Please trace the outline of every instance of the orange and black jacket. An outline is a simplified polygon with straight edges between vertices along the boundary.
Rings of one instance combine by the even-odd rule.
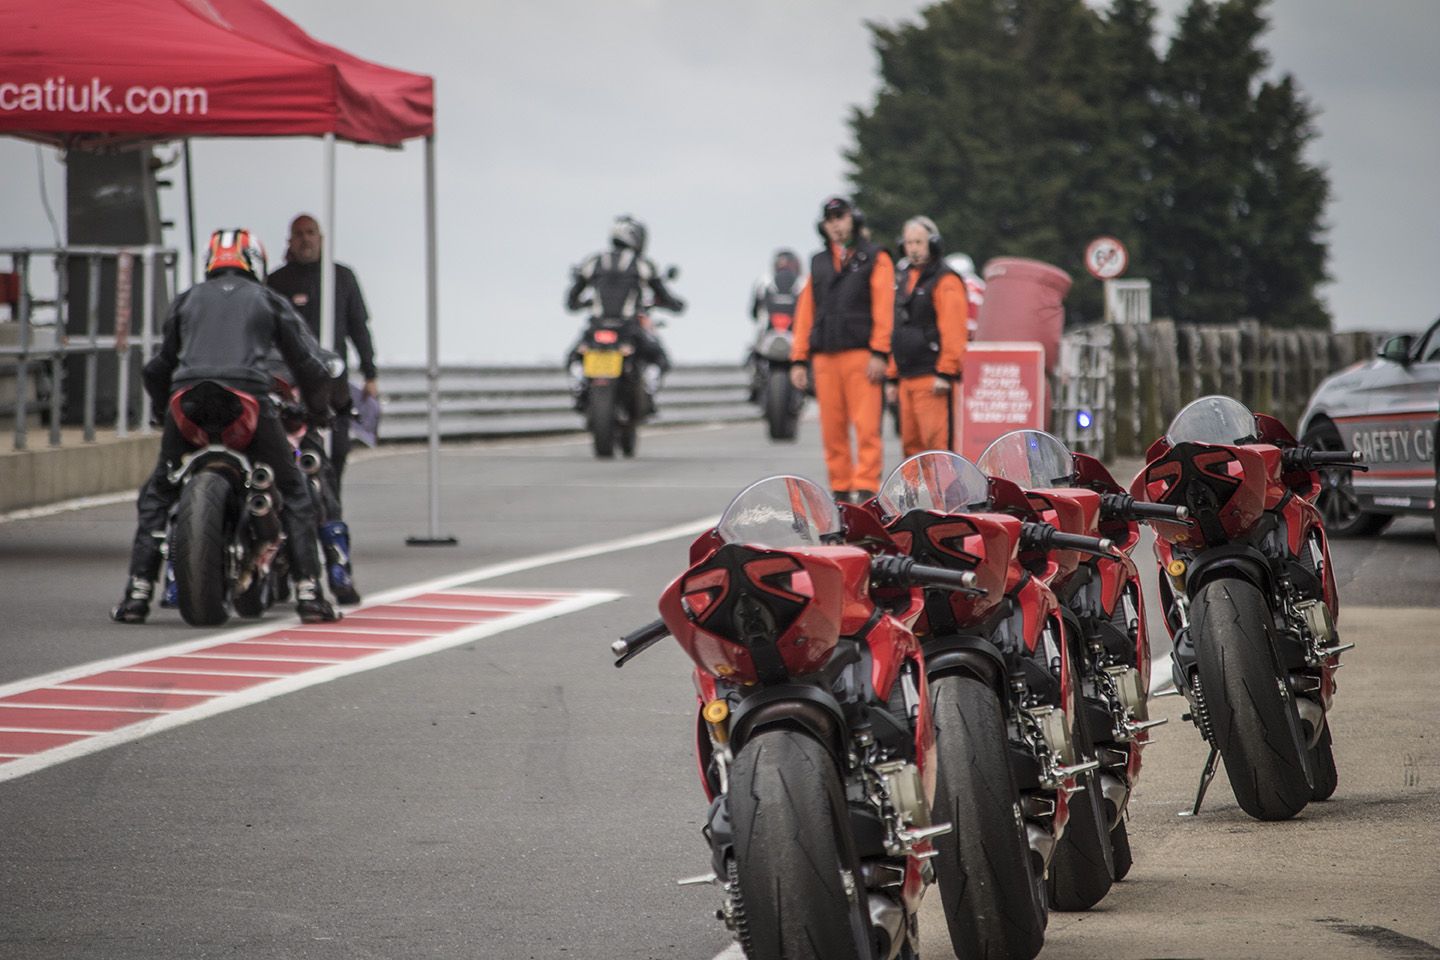
[[[894,267],[888,253],[863,238],[847,249],[830,245],[812,258],[810,275],[796,305],[795,336],[791,357],[793,362],[805,362],[813,353],[836,353],[857,349],[867,349],[884,360],[890,354],[894,291]]]
[[[934,375],[953,380],[959,377],[967,342],[968,298],[963,280],[940,261],[934,260],[922,267],[909,267],[897,282],[894,301],[891,375],[903,378]]]

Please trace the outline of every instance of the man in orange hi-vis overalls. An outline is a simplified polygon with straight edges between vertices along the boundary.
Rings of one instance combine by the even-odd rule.
[[[905,256],[895,295],[890,376],[896,383],[886,388],[898,398],[903,453],[907,457],[926,450],[952,450],[953,426],[952,388],[959,382],[968,338],[968,293],[963,280],[942,260],[941,237],[934,221],[919,215],[907,221],[901,234]]]
[[[823,447],[831,489],[837,500],[864,501],[878,490],[882,468],[881,424],[883,408],[883,389],[890,350],[894,305],[894,268],[890,256],[863,236],[863,218],[850,202],[841,196],[826,200],[818,227],[827,247],[813,256],[809,278],[797,302],[791,373],[792,382],[801,390],[808,388],[807,360],[812,364],[821,421]]]

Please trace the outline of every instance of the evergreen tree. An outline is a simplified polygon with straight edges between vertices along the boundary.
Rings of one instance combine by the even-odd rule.
[[[1319,236],[1328,187],[1323,172],[1304,162],[1303,149],[1314,136],[1311,112],[1290,78],[1261,82],[1269,59],[1257,43],[1266,27],[1264,0],[1192,0],[1163,61],[1154,53],[1155,8],[1151,0],[1114,0],[1103,14],[1080,0],[943,0],[921,12],[920,22],[890,27],[873,25],[882,83],[873,108],[852,114],[855,145],[848,155],[858,198],[883,242],[889,242],[905,218],[921,211],[934,216],[951,248],[969,252],[980,262],[997,255],[1029,256],[1059,265],[1078,279],[1069,300],[1072,310],[1090,318],[1100,314],[1100,288],[1086,276],[1081,259],[1086,242],[1101,232],[1118,236],[1131,251],[1130,275],[1152,280],[1156,313],[1191,321],[1231,321],[1248,315],[1283,324],[1329,322],[1313,290],[1324,278],[1325,247]]]

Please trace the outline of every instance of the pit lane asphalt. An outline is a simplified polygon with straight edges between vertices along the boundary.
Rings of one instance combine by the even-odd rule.
[[[488,579],[483,587],[617,589],[628,596],[612,603],[230,712],[0,784],[0,957],[593,958],[711,958],[727,947],[712,888],[675,888],[674,879],[708,870],[692,750],[692,696],[685,657],[665,643],[618,672],[609,665],[608,641],[652,617],[660,589],[684,567],[685,539]],[[1437,842],[1437,709],[1426,682],[1440,674],[1433,625],[1440,556],[1416,520],[1372,541],[1336,545],[1346,639],[1361,641],[1342,674],[1335,733],[1342,782],[1335,798],[1288,824],[1256,824],[1238,812],[1221,772],[1199,820],[1181,820],[1203,757],[1199,736],[1177,719],[1157,732],[1132,815],[1136,870],[1096,912],[1053,916],[1045,957],[1439,956]],[[408,450],[354,463],[346,482],[360,587],[375,591],[504,560],[620,537],[716,514],[745,483],[781,470],[823,478],[814,423],[805,423],[799,445],[770,446],[757,424],[646,433],[638,461],[595,462],[582,439],[446,448],[441,526],[461,539],[459,548],[405,548],[404,535],[425,532],[424,454]],[[140,629],[110,625],[104,613],[122,581],[134,511],[125,504],[0,525],[0,683],[198,636],[169,611]],[[923,913],[925,957],[950,956],[936,896]],[[1159,712],[1179,718],[1181,702],[1162,698]]]

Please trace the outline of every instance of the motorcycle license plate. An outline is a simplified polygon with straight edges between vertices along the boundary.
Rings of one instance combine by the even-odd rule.
[[[623,370],[624,356],[618,351],[598,351],[592,350],[584,353],[583,364],[584,375],[588,378],[612,379],[620,376]]]

